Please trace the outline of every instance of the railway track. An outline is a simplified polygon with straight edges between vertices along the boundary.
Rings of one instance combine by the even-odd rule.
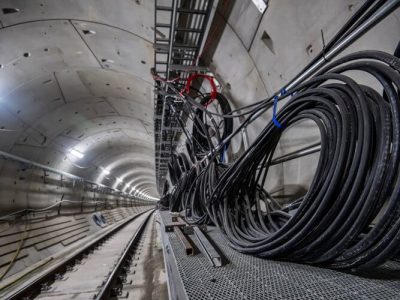
[[[21,287],[17,288],[11,293],[6,295],[5,299],[39,299],[43,300],[70,299],[112,299],[121,295],[123,290],[123,286],[133,258],[137,246],[140,241],[146,225],[153,214],[155,210],[150,210],[134,216],[111,231],[95,240],[78,251],[73,255],[58,263],[52,266],[45,272]]]

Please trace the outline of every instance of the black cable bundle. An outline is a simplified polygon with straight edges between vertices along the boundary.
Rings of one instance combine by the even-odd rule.
[[[214,100],[208,95],[201,95],[200,102],[201,109],[193,110],[193,128],[192,137],[186,141],[186,148],[190,157],[190,161],[184,153],[176,154],[172,154],[168,165],[169,171],[169,176],[173,187],[169,201],[169,207],[171,211],[177,212],[186,209],[186,214],[188,221],[194,224],[209,224],[210,220],[207,212],[205,208],[205,200],[209,194],[204,194],[204,191],[210,191],[212,190],[202,188],[209,183],[204,181],[202,177],[205,173],[201,171],[198,177],[198,170],[202,169],[203,164],[197,167],[193,165],[197,160],[205,155],[215,147],[215,143],[219,143],[231,134],[233,129],[233,120],[230,118],[223,118],[219,122],[214,118],[208,114],[206,107],[213,101],[223,114],[227,114],[231,113],[231,108],[227,99],[222,94],[217,93]],[[225,146],[218,154],[222,161],[230,141],[228,141]]]
[[[366,51],[352,54],[338,60],[326,67],[308,81],[289,91],[280,100],[292,94],[290,101],[279,111],[277,118],[284,128],[279,128],[271,121],[248,150],[218,177],[218,183],[212,185],[213,191],[207,202],[207,209],[212,220],[226,235],[232,247],[239,251],[261,257],[286,259],[293,261],[320,264],[339,269],[373,267],[396,255],[400,247],[400,210],[399,191],[400,187],[399,164],[399,117],[400,60],[386,53],[374,51]],[[268,172],[274,151],[285,128],[292,126],[302,120],[313,120],[318,127],[321,137],[321,153],[313,181],[306,195],[301,199],[297,199],[291,207],[297,210],[292,212],[278,206],[263,188],[268,176]],[[354,70],[367,73],[375,78],[383,88],[385,97],[370,87],[357,84],[352,78],[342,73]],[[207,172],[214,170],[209,164]]]
[[[209,152],[215,147],[210,140],[210,130],[212,130],[215,136],[218,140],[218,142],[225,139],[232,133],[233,127],[233,118],[223,118],[222,122],[223,124],[223,131],[221,136],[220,133],[220,124],[217,124],[215,120],[212,119],[212,124],[209,124],[206,119],[207,113],[204,109],[200,109],[198,108],[195,113],[195,117],[193,121],[193,150],[197,158],[197,159],[201,159]],[[211,99],[209,95],[201,98],[199,103],[203,106],[206,106],[212,102],[215,101],[220,108],[223,115],[227,115],[231,113],[231,108],[227,99],[221,93],[217,93],[215,99]],[[226,150],[229,147],[229,141],[225,146]]]
[[[173,154],[171,158],[169,165],[169,172],[170,178],[174,185],[172,192],[170,193],[169,204],[169,209],[174,212],[178,212],[184,209],[184,204],[182,199],[184,199],[191,184],[193,175],[193,170],[192,165],[189,161],[187,157],[184,153],[177,154],[179,155]]]
[[[193,166],[184,170],[177,168],[173,158],[169,167],[171,180],[174,187],[171,208],[185,212],[187,221],[193,224],[214,224],[222,230],[232,247],[241,252],[267,258],[274,258],[326,266],[337,269],[360,269],[374,267],[400,254],[400,184],[399,163],[400,117],[399,113],[400,61],[397,57],[378,51],[365,51],[352,54],[339,59],[320,70],[330,60],[399,6],[399,0],[366,0],[354,14],[304,69],[285,87],[291,87],[284,95],[271,97],[234,110],[230,109],[228,101],[219,93],[217,99],[220,111],[210,111],[207,107],[211,99],[192,87],[198,96],[193,98],[189,95],[182,97],[178,86],[172,83],[165,83],[188,107],[187,117],[193,121],[192,135],[186,129],[181,116],[175,114],[187,138],[186,145]],[[321,149],[317,168],[309,189],[304,196],[294,199],[287,206],[282,206],[265,188],[271,166],[277,163],[271,159],[285,129],[305,120],[312,120],[319,128],[321,139]],[[227,164],[227,152],[231,138],[273,107],[274,117],[240,158]],[[350,74],[355,74],[375,79],[378,88],[358,84]],[[285,98],[289,101],[275,114],[277,103]],[[233,129],[233,117],[242,119],[238,127]],[[171,110],[176,111],[174,102],[170,101]],[[221,123],[225,130],[220,133]]]

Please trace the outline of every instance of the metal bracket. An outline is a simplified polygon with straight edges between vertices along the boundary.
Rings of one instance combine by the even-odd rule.
[[[182,244],[185,249],[186,256],[187,255],[194,255],[194,250],[191,244],[187,238],[179,227],[175,227],[174,230],[175,232]]]
[[[207,257],[213,266],[217,267],[221,267],[222,265],[222,261],[221,257],[217,251],[213,246],[205,235],[202,231],[197,225],[193,228],[196,236],[201,246],[203,254]]]

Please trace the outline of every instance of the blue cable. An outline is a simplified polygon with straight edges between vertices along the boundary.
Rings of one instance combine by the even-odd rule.
[[[278,96],[274,96],[274,101],[273,112],[273,116],[272,120],[276,127],[281,128],[282,126],[278,120],[276,118],[277,105],[278,101]],[[286,94],[286,89],[284,88],[282,88],[280,92],[280,96],[284,96],[282,95]]]
[[[274,96],[274,102],[273,111],[273,115],[272,120],[276,127],[281,128],[282,126],[276,118],[276,113],[278,100],[278,96]]]
[[[220,162],[224,163],[222,162],[224,162],[224,158],[226,150],[226,144],[225,144],[222,152],[220,158]]]

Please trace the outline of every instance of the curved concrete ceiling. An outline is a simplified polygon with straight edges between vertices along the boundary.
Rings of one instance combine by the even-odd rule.
[[[112,0],[91,0],[79,1],[69,0],[27,1],[3,1],[0,5],[0,149],[9,153],[125,191],[139,193],[158,198],[155,180],[153,122],[153,84],[149,69],[153,66],[153,18],[154,10],[152,1]],[[84,154],[80,159],[70,153],[72,148]]]

